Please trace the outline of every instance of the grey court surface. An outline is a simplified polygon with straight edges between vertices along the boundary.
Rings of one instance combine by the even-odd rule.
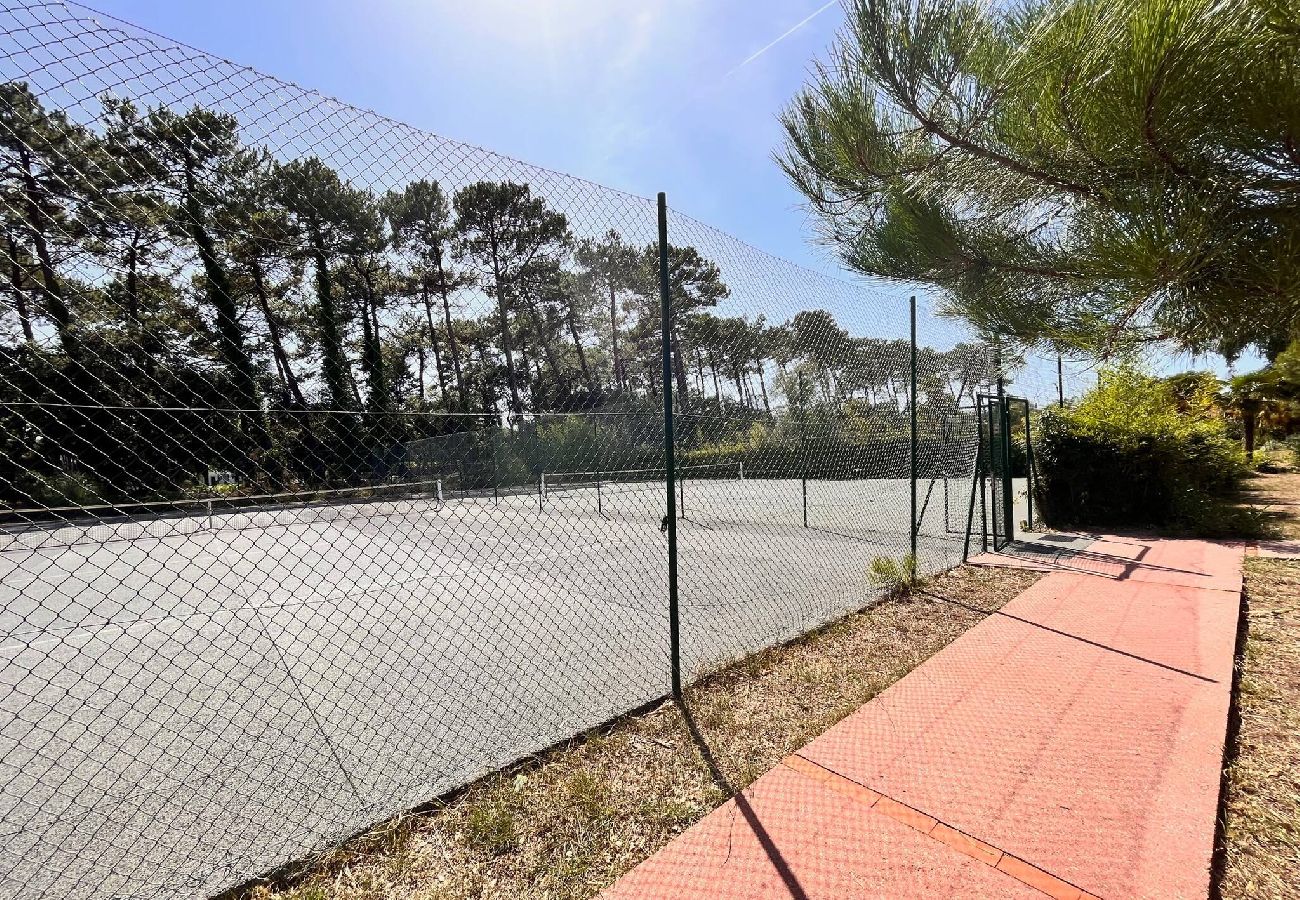
[[[202,897],[241,882],[666,693],[669,681],[663,486],[652,482],[582,486],[499,498],[438,498],[183,517],[6,535],[0,563],[0,897]],[[871,601],[870,560],[907,553],[908,482],[904,479],[807,482],[807,528],[800,480],[688,480],[679,528],[682,646],[688,676],[795,635]],[[970,481],[922,481],[921,566],[933,572],[960,562]]]

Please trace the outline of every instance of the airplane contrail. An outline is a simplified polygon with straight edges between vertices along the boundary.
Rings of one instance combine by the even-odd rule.
[[[831,7],[838,4],[841,0],[830,0],[776,38],[755,52],[724,74],[723,79],[727,78],[762,55],[806,25],[819,15]]]

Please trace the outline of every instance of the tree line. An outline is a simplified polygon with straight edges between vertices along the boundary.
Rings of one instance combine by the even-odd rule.
[[[353,184],[315,155],[284,161],[242,141],[237,117],[199,106],[183,112],[106,97],[93,128],[47,106],[24,83],[0,84],[0,289],[6,306],[0,343],[2,416],[13,431],[0,451],[29,469],[58,468],[58,454],[92,459],[100,481],[181,483],[204,465],[256,470],[293,469],[281,482],[331,481],[283,457],[337,455],[338,429],[387,443],[467,426],[449,415],[413,425],[412,413],[479,414],[493,427],[538,413],[657,409],[662,391],[657,246],[631,243],[613,229],[596,238],[577,237],[567,216],[524,182],[481,180],[452,190],[427,177],[381,193]],[[897,410],[907,394],[908,343],[850,336],[825,310],[804,311],[783,324],[716,313],[730,291],[718,264],[688,245],[669,248],[674,388],[683,412],[737,417],[741,428],[794,410],[835,416],[849,406]],[[960,404],[983,375],[978,348],[960,347],[946,354],[925,350],[926,394]],[[315,411],[333,423],[333,435],[300,424],[289,414]],[[329,469],[374,470],[374,463],[352,455]],[[131,454],[145,455],[158,476],[132,472]],[[22,474],[4,474],[12,493]]]

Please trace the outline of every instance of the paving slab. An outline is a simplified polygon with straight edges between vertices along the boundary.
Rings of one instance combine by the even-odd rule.
[[[741,795],[711,813],[672,843],[669,852],[661,852],[625,876],[603,896],[610,898],[731,900],[800,897],[814,898],[923,897],[1042,900],[1043,894],[1011,875],[954,848],[786,766],[778,766],[758,779]]]
[[[981,553],[967,560],[971,564],[1048,571],[1074,571],[1108,578],[1237,592],[1241,589],[1240,559],[1247,548],[1241,542],[1162,539],[1109,535],[1035,535],[1014,543],[1001,551]],[[1300,541],[1293,548],[1279,541],[1276,548],[1279,552],[1300,551]]]
[[[1241,545],[1101,536],[1085,553],[1105,572],[1054,571],[785,762],[823,790],[819,791],[779,770],[760,778],[746,804],[727,804],[616,884],[616,897],[701,896],[1003,896],[1028,885],[1039,897],[1202,898],[1207,895],[1240,600]],[[809,877],[793,887],[769,857],[772,847],[789,851],[790,870]],[[987,884],[990,869],[1017,877],[1017,888]],[[984,867],[984,872],[936,851],[935,843]],[[845,856],[840,842],[849,839],[857,849]]]
[[[1060,572],[1039,581],[1004,606],[1001,614],[1015,617],[1039,627],[1145,661],[1225,684],[1231,682],[1236,624],[1240,606],[1238,593],[1177,585],[1163,585],[1154,590],[1149,583],[1126,579],[1102,580],[1088,574]]]
[[[1101,535],[1093,544],[1073,555],[1069,565],[1100,574],[1145,583],[1195,587],[1239,593],[1242,587],[1241,564],[1243,549],[1239,543],[1175,539],[1164,539]]]

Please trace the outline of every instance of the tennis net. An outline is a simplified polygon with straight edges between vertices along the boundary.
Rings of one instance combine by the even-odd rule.
[[[635,491],[662,489],[667,479],[667,470],[661,466],[656,468],[599,470],[576,472],[543,472],[539,480],[541,495],[544,500],[562,497],[576,492]],[[744,466],[742,462],[728,461],[720,463],[680,466],[674,470],[678,484],[691,480],[744,479]]]

